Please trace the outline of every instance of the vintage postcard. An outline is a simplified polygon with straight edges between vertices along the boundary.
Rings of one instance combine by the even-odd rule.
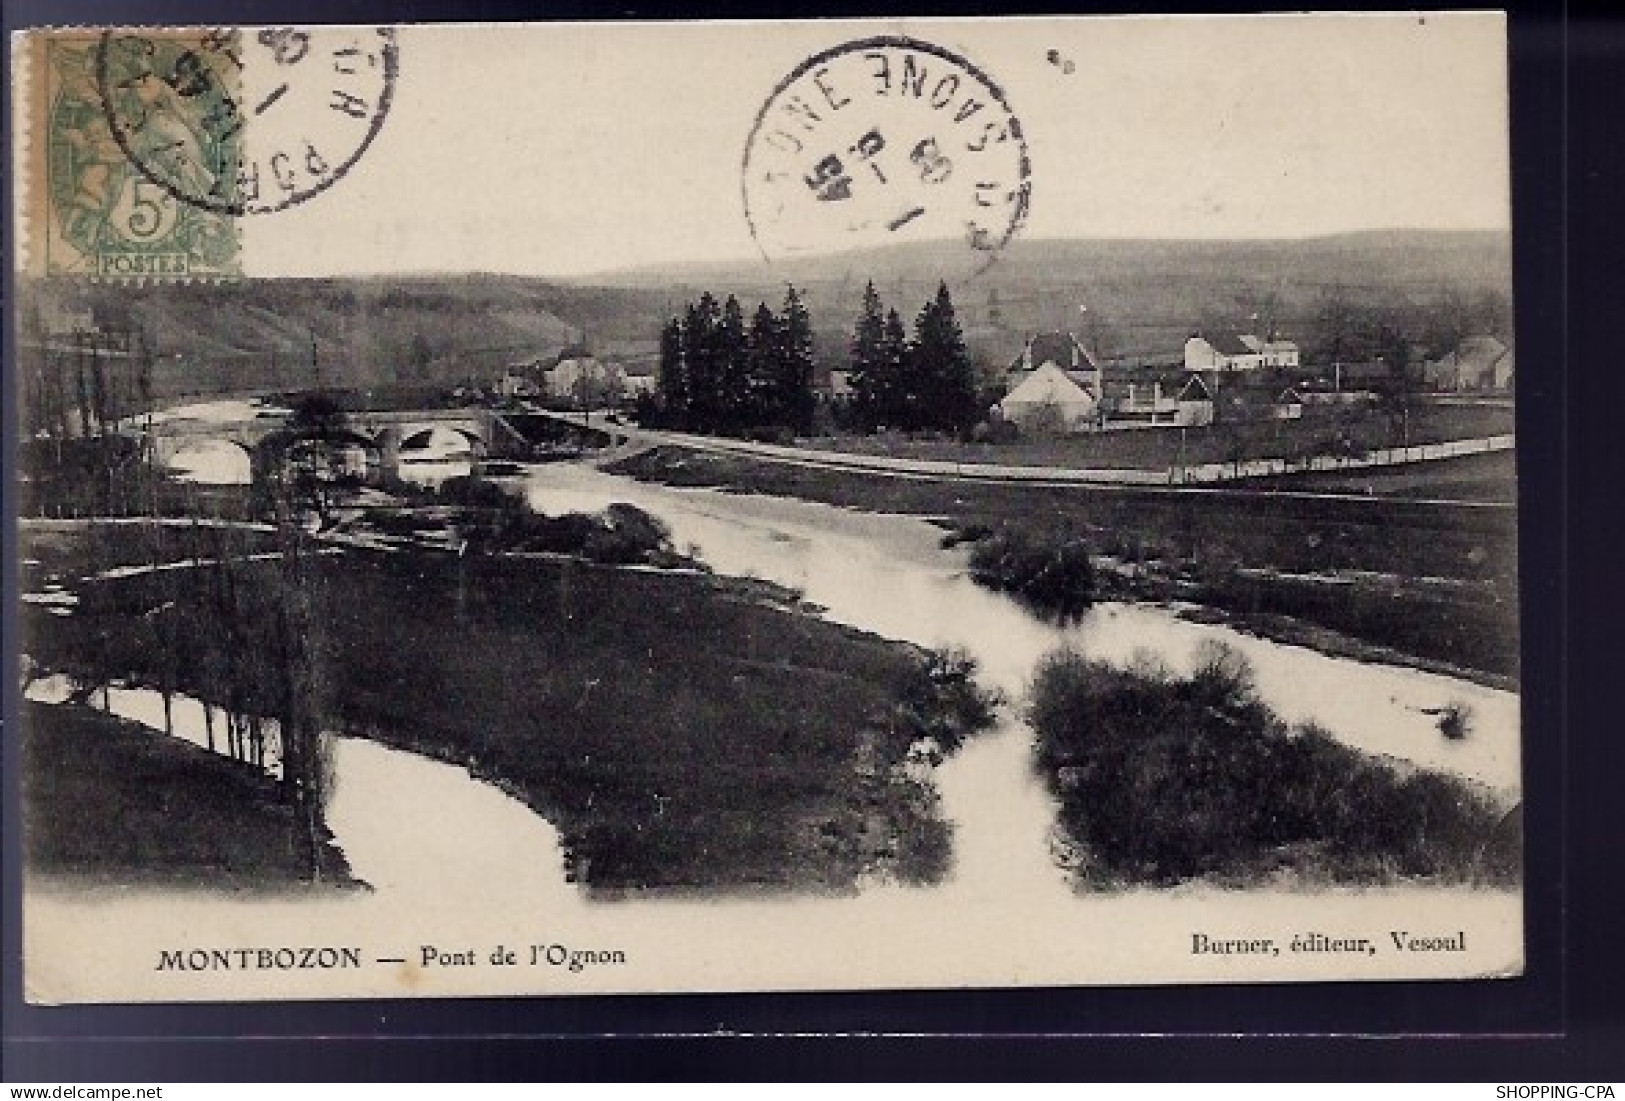
[[[1496,13],[1408,15],[40,29],[13,38],[13,117],[19,662],[6,693],[23,819],[25,992],[36,1003],[1404,979],[1490,979],[1521,974],[1524,956],[1515,403],[1505,19]]]

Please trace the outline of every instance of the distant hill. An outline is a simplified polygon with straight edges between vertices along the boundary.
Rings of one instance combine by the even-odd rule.
[[[1177,271],[1205,278],[1237,276],[1236,265],[1258,265],[1260,279],[1287,278],[1314,283],[1390,286],[1396,281],[1420,285],[1467,280],[1486,286],[1505,281],[1509,274],[1510,236],[1489,230],[1445,231],[1396,229],[1366,231],[1312,238],[1237,240],[1092,239],[1035,239],[1019,237],[1001,252],[996,263],[969,284],[996,286],[1058,280],[1161,278]],[[837,283],[854,279],[936,281],[932,271],[951,271],[961,266],[962,244],[938,241],[912,243],[769,263],[758,260],[667,264],[594,273],[588,281],[601,286],[667,286],[686,283],[769,286],[789,280],[798,283]]]
[[[911,320],[956,260],[956,244],[920,243],[771,265],[758,262],[680,264],[608,273],[577,281],[485,274],[254,280],[233,284],[126,288],[22,284],[24,330],[31,300],[47,311],[90,308],[100,325],[143,329],[156,352],[155,387],[161,396],[309,386],[447,385],[470,378],[490,382],[509,363],[551,355],[583,336],[600,354],[643,360],[653,355],[661,322],[702,291],[739,294],[749,312],[760,299],[778,306],[788,281],[802,289],[815,323],[817,353],[825,368],[841,362],[865,281],[874,280],[885,302]],[[1320,297],[1334,290],[1355,299],[1424,299],[1448,289],[1469,297],[1489,292],[1510,296],[1510,247],[1507,235],[1490,232],[1384,231],[1288,241],[1016,240],[986,272],[952,289],[967,336],[977,356],[995,364],[1014,357],[1028,332],[1068,327],[1113,355],[1176,359],[1190,330],[1206,325],[1245,325],[1251,312],[1267,311],[1285,336],[1306,338]]]
[[[665,302],[661,296],[633,289],[572,287],[548,281],[500,276],[458,276],[385,278],[266,279],[214,285],[134,287],[30,285],[22,296],[24,307],[37,300],[48,316],[54,310],[90,309],[100,327],[141,329],[155,349],[154,386],[160,396],[327,385],[351,387],[448,385],[470,379],[490,382],[510,363],[551,355],[583,337],[617,347],[639,347],[655,338]]]
[[[1499,232],[1383,230],[1307,239],[1238,241],[1146,240],[1015,240],[984,273],[952,288],[961,319],[976,340],[1001,342],[1013,357],[1028,331],[1067,327],[1082,334],[1088,324],[1077,307],[1086,304],[1108,350],[1136,357],[1176,356],[1193,328],[1218,324],[1243,326],[1252,312],[1267,307],[1286,336],[1305,336],[1321,296],[1335,291],[1355,300],[1423,299],[1450,289],[1470,298],[1490,291],[1511,298],[1510,236]],[[831,312],[849,327],[866,281],[873,280],[886,302],[910,318],[935,289],[940,273],[958,268],[962,245],[929,241],[783,262],[677,264],[596,274],[592,281],[603,285],[737,293],[748,301],[779,296],[786,281],[804,289],[817,324]]]

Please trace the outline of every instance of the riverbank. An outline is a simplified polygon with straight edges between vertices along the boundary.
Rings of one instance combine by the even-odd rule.
[[[331,704],[344,729],[462,765],[514,794],[561,830],[575,880],[600,891],[688,888],[851,889],[864,878],[929,883],[948,865],[948,836],[929,783],[905,769],[905,757],[950,702],[931,682],[929,660],[919,650],[825,622],[770,585],[695,575],[627,571],[572,561],[364,555],[330,563],[322,574],[323,601],[334,627],[322,642],[327,666],[343,681]]]
[[[321,724],[457,764],[513,794],[559,829],[569,853],[572,878],[599,892],[699,888],[852,891],[861,881],[936,882],[950,863],[949,836],[925,760],[991,720],[991,709],[954,670],[920,649],[822,620],[780,586],[695,573],[613,568],[571,559],[349,548],[304,562]],[[23,638],[45,670],[77,654],[114,655],[124,681],[157,685],[208,700],[212,687],[197,669],[138,641],[156,608],[178,628],[213,613],[207,595],[218,585],[205,565],[193,585],[161,573],[132,573],[78,587],[71,615],[56,616],[47,607],[26,608]],[[278,584],[279,562],[237,561],[230,580],[246,607]]]
[[[659,448],[612,466],[619,473],[662,484],[786,496],[869,511],[927,516],[953,533],[1018,529],[1031,541],[1065,543],[1083,539],[1096,555],[1117,565],[1101,572],[1102,590],[1120,598],[1203,604],[1231,617],[1228,621],[1270,637],[1311,646],[1333,642],[1343,654],[1461,672],[1495,687],[1516,686],[1518,675],[1516,512],[1365,498],[1294,499],[1267,495],[1004,485],[877,477],[761,462],[750,458]]]
[[[81,704],[47,704],[24,701],[20,714],[23,852],[29,874],[123,884],[245,889],[357,887],[344,857],[325,832],[319,847],[319,876],[314,876],[306,852],[302,826],[275,782],[259,770]]]
[[[600,602],[581,597],[591,574],[618,588],[644,578],[668,597],[628,591],[625,603],[656,608],[649,630],[677,636],[651,656],[679,686],[687,649],[709,651],[710,612],[687,618],[657,605],[703,579],[555,562],[560,572],[477,585],[485,556],[465,554],[464,619],[456,605],[458,557],[444,551],[346,552],[316,562],[316,573],[378,564],[388,628],[341,621],[366,614],[325,598],[313,618],[324,654],[342,655],[341,637],[375,649],[459,646],[492,619],[513,618],[515,646],[491,645],[472,677],[430,655],[358,652],[352,670],[326,657],[330,693],[360,682],[406,718],[411,733],[447,746],[444,722],[507,744],[499,750],[460,740],[437,762],[366,739],[337,738],[331,821],[362,877],[379,888],[344,905],[249,911],[216,894],[103,891],[28,895],[29,978],[57,997],[148,989],[160,933],[179,924],[236,942],[271,943],[293,914],[312,943],[355,943],[376,957],[400,956],[400,913],[412,913],[415,939],[445,947],[549,941],[574,947],[625,949],[628,966],[584,971],[384,966],[353,974],[341,990],[378,996],[700,989],[724,973],[757,990],[821,987],[839,973],[894,987],[940,984],[943,958],[963,962],[955,982],[987,985],[1169,981],[1236,982],[1235,960],[1191,953],[1191,937],[1279,937],[1280,959],[1246,959],[1249,980],[1379,978],[1449,977],[1516,972],[1521,955],[1521,894],[1515,889],[1450,886],[1419,877],[1380,887],[1335,887],[1277,876],[1244,891],[1210,880],[1079,893],[1055,859],[1056,799],[1033,767],[1032,730],[1012,716],[929,771],[905,759],[903,769],[925,774],[941,801],[919,817],[952,828],[952,867],[938,887],[902,890],[857,874],[857,888],[739,883],[668,897],[678,888],[579,891],[565,881],[564,839],[536,814],[465,772],[488,776],[539,741],[568,755],[577,714],[602,722],[600,690],[621,674],[610,662],[545,687],[548,716],[530,716],[470,691],[476,682],[525,703],[533,667],[574,659],[568,627],[528,630],[561,593],[584,621]],[[1410,769],[1456,774],[1509,802],[1520,798],[1518,700],[1504,693],[1390,666],[1364,665],[1183,620],[1156,605],[1103,603],[1063,630],[972,582],[931,523],[780,498],[673,490],[560,463],[527,472],[526,496],[537,509],[594,511],[623,500],[659,518],[722,576],[769,580],[709,583],[794,626],[806,620],[773,608],[818,604],[826,621],[929,648],[965,646],[979,659],[981,678],[1019,699],[1043,655],[1064,644],[1123,668],[1146,650],[1182,673],[1210,639],[1233,645],[1256,665],[1260,697],[1287,723],[1318,722],[1342,744]],[[625,778],[644,785],[711,767],[713,756],[742,764],[737,786],[749,789],[754,752],[782,790],[781,749],[753,729],[716,730],[724,748],[677,731],[663,756],[659,720],[685,721],[694,714],[682,690],[627,701],[641,710],[623,742],[589,729],[587,752],[621,752],[623,776],[648,755],[669,776]],[[1470,952],[1426,957],[1384,952],[1365,960],[1288,954],[1287,941],[1299,930],[1365,931],[1467,928]],[[315,997],[299,975],[255,974],[175,987],[189,997]],[[799,792],[733,792],[719,784],[708,791],[730,818],[743,800],[759,800],[765,829],[807,802]],[[1472,732],[1463,740],[1442,738],[1436,714],[1456,699],[1472,708]],[[732,855],[733,833],[684,857],[703,873]],[[861,823],[854,778],[845,780],[827,820]],[[122,950],[94,977],[67,964],[117,940]],[[96,610],[91,595],[60,617],[44,605],[24,610],[60,627]],[[664,826],[651,797],[629,840]],[[583,621],[583,664],[607,643]],[[806,662],[799,649],[782,647],[757,662]],[[310,590],[360,598],[368,590],[320,583]],[[857,765],[857,750],[826,770],[838,781]],[[395,678],[429,677],[394,701]],[[417,589],[413,569],[433,566],[442,576]],[[853,678],[821,677],[833,695]],[[490,609],[515,600],[511,587],[532,607]],[[604,630],[621,629],[624,617],[611,610]],[[885,852],[882,817],[870,838]],[[599,865],[573,870],[598,883]],[[775,851],[805,854],[805,841]],[[585,680],[615,673],[590,691]],[[715,714],[738,714],[722,699]]]

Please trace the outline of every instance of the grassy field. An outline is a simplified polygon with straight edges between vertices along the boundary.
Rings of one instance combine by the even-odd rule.
[[[850,889],[863,874],[930,882],[946,870],[950,844],[933,789],[897,768],[913,742],[930,734],[945,743],[992,718],[965,679],[935,675],[924,653],[806,615],[786,594],[763,585],[687,573],[633,572],[569,561],[416,553],[353,552],[308,561],[323,724],[460,764],[514,792],[562,830],[578,879],[602,890],[680,887]],[[45,669],[84,653],[104,653],[125,679],[155,684],[163,657],[139,641],[143,612],[174,600],[178,616],[210,614],[184,587],[155,574],[86,586],[71,618],[25,606],[24,637]],[[276,562],[237,567],[234,586],[272,585]],[[190,666],[170,671],[181,691],[205,696],[210,688]]]
[[[1261,494],[1068,488],[891,478],[768,463],[742,457],[657,449],[617,465],[620,472],[670,484],[714,486],[807,499],[873,511],[931,516],[951,529],[1018,529],[1030,540],[1064,543],[1082,539],[1096,555],[1110,556],[1124,569],[1099,575],[1105,596],[1182,599],[1219,608],[1241,625],[1270,636],[1308,641],[1287,619],[1347,637],[1344,641],[1317,639],[1319,647],[1356,653],[1359,642],[1492,678],[1493,683],[1511,685],[1518,679],[1517,528],[1514,510],[1453,508],[1362,496],[1309,500]]]
[[[1039,768],[1060,803],[1060,819],[1079,881],[1097,886],[1143,883],[1166,885],[1197,877],[1233,885],[1260,882],[1286,872],[1301,882],[1381,883],[1409,879],[1506,885],[1521,876],[1521,838],[1502,824],[1507,808],[1461,779],[1415,769],[1404,771],[1340,744],[1311,725],[1289,726],[1258,700],[1245,659],[1220,644],[1209,649],[1192,673],[1182,677],[1149,663],[1125,670],[1090,661],[1073,651],[1058,651],[1045,659],[1035,677],[1028,708],[1038,739]]]
[[[19,536],[19,552],[22,562],[22,589],[27,592],[33,582],[76,578],[120,567],[134,567],[218,556],[227,545],[232,553],[262,553],[279,548],[275,531],[233,524],[229,539],[221,527],[207,523],[174,523],[23,520]]]
[[[276,887],[307,883],[311,876],[293,809],[280,798],[278,786],[258,770],[83,705],[48,705],[24,702],[20,717],[24,859],[30,873],[84,876],[110,882],[243,887]],[[329,844],[320,849],[324,884],[352,884],[343,856]]]
[[[907,880],[934,879],[946,868],[947,836],[928,791],[891,775],[911,739],[896,705],[924,673],[914,651],[814,619],[778,604],[763,590],[698,577],[626,573],[569,563],[477,559],[466,577],[448,560],[355,559],[332,563],[324,572],[327,667],[343,687],[331,704],[344,725],[391,743],[460,761],[512,787],[562,830],[581,877],[598,888],[743,886],[847,888],[862,871],[885,870]]]
[[[1344,430],[1359,448],[1376,449],[1403,443],[1383,416],[1371,411],[1340,421],[1325,410],[1311,409],[1299,420],[1198,427],[1113,431],[1000,443],[965,443],[950,439],[911,439],[898,435],[824,437],[809,442],[812,447],[846,452],[954,462],[1092,468],[1168,469],[1172,467],[1270,457],[1300,457]],[[1514,411],[1497,407],[1420,405],[1411,416],[1408,443],[1415,445],[1514,432]]]
[[[1517,459],[1514,451],[1500,451],[1399,466],[1296,474],[1284,477],[1252,480],[1247,485],[1256,488],[1403,497],[1437,500],[1515,502],[1517,498]]]

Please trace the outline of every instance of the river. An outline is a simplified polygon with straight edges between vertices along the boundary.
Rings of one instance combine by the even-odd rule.
[[[872,885],[853,898],[672,898],[589,901],[565,881],[558,832],[514,799],[458,768],[359,739],[337,738],[329,823],[354,872],[374,890],[360,897],[259,902],[143,892],[34,890],[29,898],[31,955],[84,952],[98,935],[146,937],[157,945],[183,909],[190,930],[228,929],[237,942],[259,924],[283,934],[292,906],[305,936],[365,942],[378,955],[409,960],[358,976],[331,976],[317,989],[294,977],[212,977],[206,987],[178,989],[174,997],[578,990],[788,988],[830,986],[1156,981],[1237,978],[1230,961],[1205,960],[1189,951],[1192,929],[1220,935],[1307,929],[1373,931],[1403,919],[1409,927],[1474,927],[1476,951],[1470,960],[1387,955],[1360,966],[1369,977],[1508,972],[1521,957],[1521,902],[1517,892],[1414,886],[1376,890],[1307,890],[1288,885],[1235,892],[1203,886],[1076,895],[1050,852],[1055,805],[1030,768],[1031,733],[1012,707],[999,729],[969,743],[935,770],[944,816],[953,826],[954,865],[948,881],[930,889]],[[1289,720],[1314,719],[1348,744],[1476,779],[1513,802],[1519,794],[1518,696],[1421,671],[1345,660],[1180,618],[1174,609],[1105,604],[1068,629],[1049,625],[965,578],[961,553],[941,550],[939,529],[924,521],[785,499],[646,484],[565,463],[529,471],[523,489],[532,506],[551,514],[627,501],[664,519],[680,548],[691,546],[720,573],[764,578],[800,590],[833,620],[925,646],[958,644],[978,658],[985,679],[1019,701],[1038,658],[1063,643],[1115,662],[1145,648],[1179,669],[1205,639],[1225,640],[1253,661],[1262,698]],[[537,942],[625,949],[636,968],[469,970],[414,966],[422,947]],[[1318,958],[1255,964],[1240,977],[1323,978],[1349,974],[1345,961]],[[1429,712],[1454,700],[1473,709],[1472,736],[1447,742]],[[141,990],[146,979],[119,958],[94,989]],[[158,726],[151,697],[115,692],[115,710]],[[69,994],[89,981],[72,971],[53,974],[53,988]]]
[[[1348,744],[1483,782],[1509,798],[1520,788],[1518,695],[1415,669],[1338,658],[1219,626],[1182,619],[1174,609],[1142,604],[1105,604],[1091,611],[1078,625],[1062,628],[1040,621],[1009,598],[975,585],[964,572],[964,553],[940,549],[941,529],[919,518],[874,514],[792,499],[646,484],[576,466],[559,464],[532,469],[525,486],[530,504],[542,512],[594,511],[613,501],[629,501],[668,522],[678,547],[693,546],[720,573],[759,577],[798,589],[834,619],[881,635],[929,646],[961,645],[977,658],[988,681],[1019,701],[1038,659],[1058,646],[1070,645],[1103,660],[1123,662],[1140,649],[1154,653],[1175,669],[1188,668],[1200,643],[1212,639],[1232,645],[1253,663],[1262,697],[1289,721],[1315,720]],[[1473,713],[1472,735],[1459,742],[1439,735],[1436,710],[1453,701],[1465,703]],[[1026,730],[1013,722],[1000,734],[1009,752],[1025,752]],[[1009,790],[997,798],[1021,797],[1023,793]]]

